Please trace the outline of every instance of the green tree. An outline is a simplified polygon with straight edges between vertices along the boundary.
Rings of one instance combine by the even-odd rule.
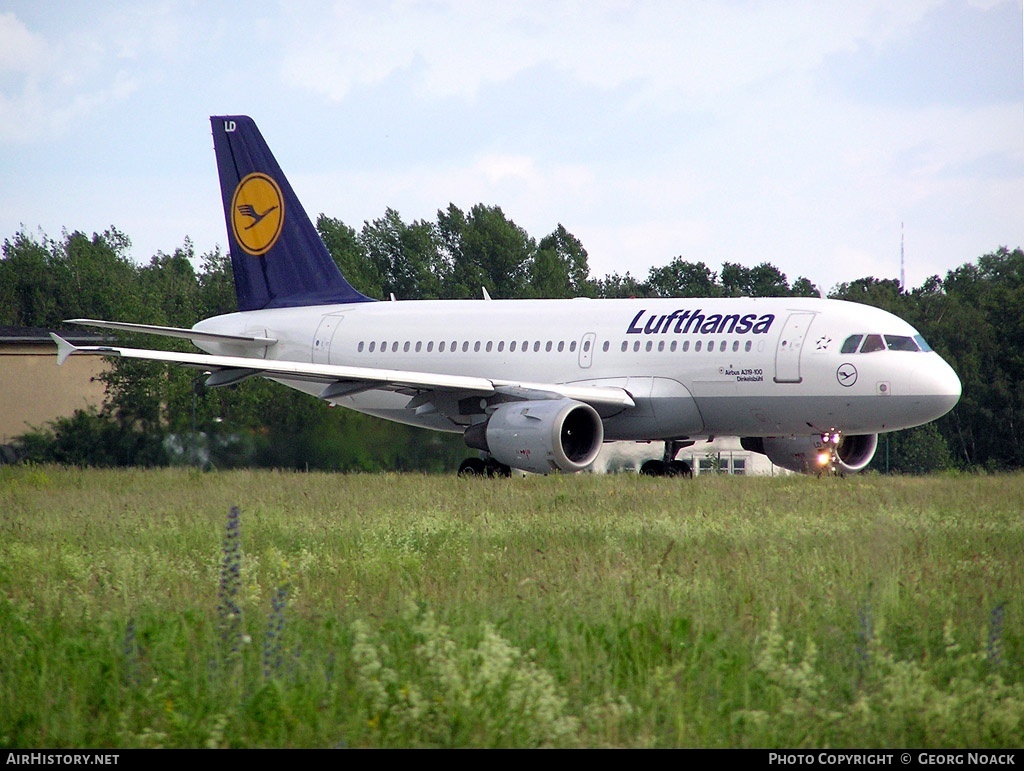
[[[11,239],[5,239],[3,247],[3,258],[0,262],[0,324],[7,326],[57,326],[61,320],[61,285],[66,273],[65,267],[56,261],[49,243],[40,243],[23,232],[19,232]]]
[[[953,465],[948,444],[935,422],[902,431],[884,434],[879,437],[879,445],[870,467],[878,471],[909,474],[924,474],[949,469]]]
[[[232,267],[229,254],[221,253],[219,247],[203,255],[200,270],[197,276],[198,288],[197,299],[198,305],[197,314],[198,318],[205,318],[237,311],[237,298],[235,293]]]
[[[767,263],[762,263],[752,268],[748,268],[739,264],[726,262],[723,266],[720,274],[723,294],[728,297],[778,297],[789,296],[791,292],[785,275],[775,267]]]
[[[941,285],[943,298],[933,289],[926,305],[928,329],[921,320],[922,331],[936,349],[945,356],[960,376],[963,387],[962,399],[952,412],[940,421],[940,427],[961,464],[986,468],[1018,468],[1024,465],[1024,343],[1024,250],[1003,248],[947,273]]]
[[[450,268],[443,259],[438,248],[434,225],[421,220],[407,226],[396,211],[388,208],[384,216],[364,225],[358,241],[380,281],[383,296],[393,294],[399,299],[432,299],[440,296]]]
[[[611,299],[618,298],[646,297],[646,286],[627,271],[625,275],[621,276],[617,273],[609,274],[595,282],[598,297]]]
[[[677,257],[664,266],[651,268],[645,283],[646,295],[657,297],[719,297],[724,294],[717,275],[703,262],[692,263]]]
[[[477,203],[467,215],[451,203],[446,211],[438,211],[437,224],[440,250],[444,260],[451,266],[451,279],[445,290],[445,296],[451,298],[479,297],[483,287],[495,298],[516,298],[525,296],[532,262],[536,249],[535,243],[524,230],[506,217],[500,207],[489,207]]]
[[[385,296],[381,284],[381,279],[372,263],[368,258],[355,230],[341,221],[322,214],[317,219],[316,227],[320,236],[336,264],[350,284],[356,289],[369,297],[378,298]]]
[[[872,277],[865,277],[849,282],[839,283],[829,294],[829,298],[857,302],[877,307],[902,317],[905,309],[908,305],[899,281],[894,279],[879,279]]]
[[[530,297],[544,298],[597,297],[597,284],[591,280],[586,250],[578,239],[559,224],[553,232],[541,240],[531,266],[531,275],[528,292]]]

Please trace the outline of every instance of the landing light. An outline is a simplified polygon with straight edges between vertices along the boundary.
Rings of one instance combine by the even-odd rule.
[[[825,466],[829,464],[831,460],[831,453],[823,451],[817,454],[817,461],[820,466]]]

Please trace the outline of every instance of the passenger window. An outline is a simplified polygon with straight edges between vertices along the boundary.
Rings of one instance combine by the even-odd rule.
[[[491,352],[492,348],[492,341],[488,341],[485,347],[487,353]]]
[[[873,334],[866,336],[864,341],[859,352],[864,353],[874,352],[884,350],[885,346],[881,335]]]
[[[752,347],[752,342],[748,340],[745,344],[744,348],[745,352],[750,352]]]
[[[443,340],[439,344],[438,350],[442,353],[445,352],[446,344]]]
[[[634,342],[633,349],[634,352],[639,352],[640,348],[640,341],[638,340]]]
[[[362,352],[364,348],[364,344],[361,340],[358,344],[357,349],[358,352]]]
[[[695,342],[695,344],[694,348],[695,352],[699,352],[701,350],[702,342],[698,340],[698,341]]]
[[[429,353],[433,351],[433,347],[434,345],[433,341],[428,341],[427,346],[427,352]]]
[[[368,347],[369,352],[373,353],[375,349],[375,345],[376,345],[374,341],[369,342],[369,349]]]
[[[686,353],[689,349],[689,340],[684,340],[682,346],[682,351]]]
[[[570,342],[570,346],[569,348],[570,352],[575,352],[576,348],[576,341],[572,341]],[[625,348],[622,349],[625,350]]]
[[[468,352],[469,347],[469,343],[468,341],[464,341],[462,345],[462,352]]]
[[[399,341],[394,341],[392,344],[392,352],[395,353],[397,352],[399,343],[397,342]]]
[[[410,342],[407,340],[404,344],[403,348],[403,352],[408,353],[410,349]]]
[[[658,342],[658,350],[659,352],[663,352],[665,348],[665,343],[663,340]]]
[[[645,351],[649,353],[652,349],[653,345],[652,341],[647,341],[645,347]]]
[[[516,341],[511,341],[509,348],[510,352],[514,352],[516,351],[517,343]]]
[[[545,351],[547,352],[551,352],[552,350],[552,341],[547,341],[545,347]]]
[[[557,348],[557,351],[561,353],[562,352],[564,351],[565,345],[564,341],[559,341]]]
[[[841,354],[848,354],[855,353],[858,345],[862,339],[863,335],[856,334],[848,337],[844,342],[841,348]]]
[[[533,348],[534,352],[539,352],[540,348],[540,341],[535,341],[534,344]]]
[[[738,340],[733,342],[732,351],[734,352],[738,352],[739,348],[739,342]]]
[[[677,341],[673,340],[670,344],[670,352],[675,352],[677,347]]]
[[[720,352],[725,352],[727,345],[727,341],[723,340],[722,342],[721,340],[720,346],[719,348]]]
[[[899,351],[909,351],[916,352],[919,350],[915,342],[912,338],[907,336],[885,335],[885,340],[888,350]]]
[[[604,341],[603,346],[603,352],[608,352],[610,348],[610,342],[608,341]]]
[[[504,350],[504,341],[499,341],[498,344],[497,348],[498,352],[503,352]]]
[[[474,344],[474,352],[479,352],[481,347],[481,345],[480,341],[476,341]]]
[[[416,345],[415,350],[417,353],[421,352],[422,348],[422,343],[421,341],[417,341]]]
[[[621,350],[622,352],[626,352],[628,348],[628,341],[623,341],[621,345]]]

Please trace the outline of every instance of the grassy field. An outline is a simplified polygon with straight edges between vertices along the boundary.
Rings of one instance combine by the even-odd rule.
[[[481,480],[411,475],[354,475],[257,472],[119,471],[0,467],[0,747],[122,747],[1018,747],[1024,723],[1024,475],[889,478],[871,475],[847,479],[702,477],[692,480],[583,475]]]

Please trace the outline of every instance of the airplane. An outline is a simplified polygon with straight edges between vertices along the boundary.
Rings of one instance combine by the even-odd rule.
[[[461,463],[459,475],[510,476],[512,469],[541,474],[586,470],[607,441],[664,442],[662,455],[645,461],[640,472],[652,476],[692,475],[692,468],[675,457],[681,448],[718,436],[739,436],[744,449],[764,454],[777,466],[803,473],[852,474],[865,468],[875,453],[879,434],[920,425],[941,417],[954,407],[962,394],[959,377],[910,324],[883,310],[850,302],[817,298],[557,299],[539,300],[491,299],[484,288],[481,299],[378,302],[357,291],[341,274],[253,120],[246,116],[212,116],[211,121],[239,311],[202,320],[190,329],[91,319],[68,320],[81,325],[189,339],[203,354],[107,346],[76,346],[54,334],[60,365],[73,353],[171,362],[208,371],[207,386],[229,386],[258,375],[336,405],[401,423],[463,435],[466,445],[481,452]]]

